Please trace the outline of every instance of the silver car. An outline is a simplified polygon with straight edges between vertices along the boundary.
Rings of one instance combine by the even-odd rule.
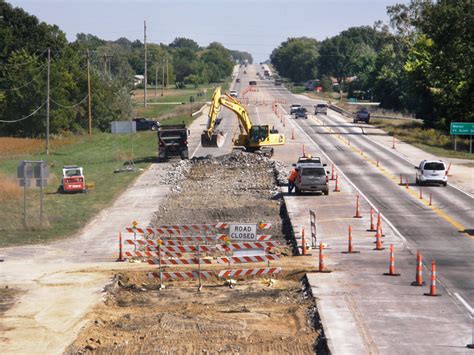
[[[444,162],[440,160],[423,160],[420,165],[414,168],[417,170],[416,175],[416,184],[421,185],[428,183],[433,183],[442,184],[443,186],[447,186],[448,179],[447,174],[446,166]]]
[[[295,191],[297,195],[304,191],[321,192],[325,195],[329,195],[329,180],[328,176],[329,172],[326,171],[322,164],[314,163],[300,163],[296,165],[297,177],[295,183]]]

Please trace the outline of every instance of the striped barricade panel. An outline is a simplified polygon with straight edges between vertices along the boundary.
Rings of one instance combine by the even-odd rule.
[[[219,271],[218,276],[220,278],[235,278],[247,276],[258,276],[275,274],[281,272],[281,267],[271,267],[267,268],[263,268],[243,269],[239,269],[223,270]]]
[[[235,243],[231,243],[223,245],[218,245],[218,248],[222,250],[235,250],[256,249],[267,249],[276,247],[280,244],[279,243],[274,241],[265,241],[261,242],[251,242]]]
[[[193,272],[162,272],[162,276],[163,280],[175,279],[184,280],[190,280],[199,278],[199,272],[195,271],[191,271]],[[201,271],[200,274],[202,279],[208,279],[214,275],[214,273],[210,271]],[[147,274],[149,278],[155,278],[159,280],[160,276],[159,272],[149,272]]]
[[[141,228],[126,227],[126,231],[130,233],[144,234],[145,232],[145,230]]]
[[[175,236],[162,236],[158,237],[163,241],[172,240],[177,241],[184,242],[205,243],[203,242],[211,243],[215,243],[216,241],[216,237],[214,236],[187,236],[177,235]]]
[[[158,253],[155,249],[147,248],[147,250],[141,251],[136,251],[128,252],[130,251],[125,251],[125,256],[129,258],[134,257],[140,257],[144,258],[159,257],[161,253],[161,257],[168,257],[179,258],[183,256],[183,254],[181,253],[170,253],[162,252]]]
[[[217,259],[217,263],[225,264],[246,263],[265,262],[272,261],[276,261],[281,259],[278,255],[267,254],[269,255],[242,256],[222,257],[218,257]]]
[[[272,240],[272,236],[270,235],[256,235],[257,241],[270,241]],[[226,234],[221,234],[216,236],[217,241],[225,241],[230,240],[230,237]]]
[[[179,258],[177,259],[162,259],[161,261],[161,265],[195,265],[199,264],[199,260],[196,258],[191,258],[187,259],[183,258]],[[155,265],[159,265],[160,263],[159,259],[155,258],[151,258],[153,259],[148,259],[148,263],[151,264]],[[200,264],[203,265],[208,264],[212,264],[212,260],[210,259],[200,259]]]

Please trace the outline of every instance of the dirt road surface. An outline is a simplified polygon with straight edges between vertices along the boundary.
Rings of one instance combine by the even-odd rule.
[[[270,287],[260,280],[248,280],[240,283],[233,289],[223,285],[222,281],[208,281],[202,291],[198,292],[195,284],[181,281],[170,284],[166,290],[157,291],[158,284],[146,279],[143,272],[132,272],[120,277],[120,287],[109,294],[105,303],[96,309],[89,327],[82,332],[74,343],[67,349],[66,353],[94,353],[99,354],[114,353],[127,354],[146,353],[169,354],[200,353],[281,354],[285,353],[298,354],[312,354],[319,333],[314,327],[314,301],[305,297],[299,282],[290,277],[280,278]]]

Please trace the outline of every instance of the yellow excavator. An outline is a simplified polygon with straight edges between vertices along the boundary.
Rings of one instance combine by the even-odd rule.
[[[239,121],[239,125],[240,133],[237,139],[234,140],[234,146],[243,147],[249,152],[259,151],[268,156],[273,156],[273,150],[272,146],[285,144],[285,136],[279,133],[268,125],[253,125],[248,113],[244,106],[236,99],[226,94],[222,95],[220,86],[214,91],[211,102],[207,125],[201,136],[201,145],[204,147],[222,147],[226,138],[226,134],[216,129],[219,123],[218,116],[222,106],[226,107],[235,113]]]

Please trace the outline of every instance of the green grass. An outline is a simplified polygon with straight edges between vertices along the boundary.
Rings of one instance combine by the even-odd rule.
[[[17,163],[22,159],[47,161],[50,167],[50,174],[49,185],[45,188],[44,203],[45,225],[41,227],[39,221],[39,190],[31,187],[28,191],[28,206],[29,224],[26,228],[23,224],[23,217],[22,190],[18,190],[15,197],[0,202],[0,246],[40,243],[71,235],[83,226],[102,209],[106,207],[124,190],[133,182],[140,173],[138,169],[147,167],[156,157],[157,144],[155,132],[141,132],[133,134],[133,155],[137,170],[133,172],[114,173],[114,170],[123,166],[124,161],[131,157],[131,142],[130,135],[97,134],[91,137],[84,136],[76,143],[59,148],[51,153],[48,157],[42,154],[18,156],[14,159],[6,158],[0,160],[0,173],[8,177],[15,177]],[[71,194],[56,194],[60,181],[62,165],[75,164],[83,167],[87,182],[94,182],[95,188],[87,193]]]
[[[433,129],[427,129],[423,127],[422,121],[416,120],[378,119],[371,119],[370,124],[382,129],[390,135],[415,146],[427,152],[442,157],[474,160],[474,156],[468,152],[469,146],[469,139],[458,137],[458,151],[454,152],[452,137],[442,131]]]
[[[160,96],[162,91],[158,90],[158,96],[154,96],[154,90],[148,90],[148,103],[147,108],[143,107],[143,90],[138,90],[134,98],[134,107],[137,116],[161,120],[163,118],[167,119],[176,115],[181,116],[186,112],[197,111],[203,104],[211,99],[215,87],[221,86],[223,91],[227,91],[230,84],[230,79],[229,79],[222,83],[214,83],[196,88],[172,89],[165,89],[164,96]],[[192,95],[195,100],[191,109],[190,98]],[[204,95],[199,97],[196,95],[201,91]],[[180,104],[173,104],[177,102]]]

